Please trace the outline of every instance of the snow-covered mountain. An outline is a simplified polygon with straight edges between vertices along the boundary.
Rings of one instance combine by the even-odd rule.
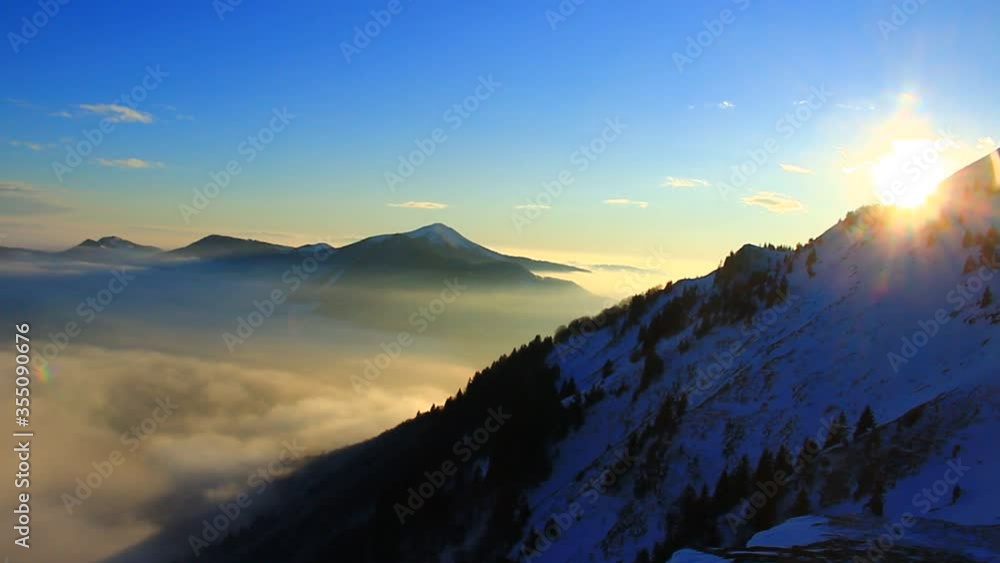
[[[1000,383],[997,379],[1000,302],[996,302],[1000,212],[999,158],[995,152],[946,181],[924,211],[861,208],[799,248],[745,245],[712,274],[652,289],[594,317],[575,320],[548,339],[539,337],[476,374],[461,394],[370,441],[319,458],[277,485],[272,498],[247,510],[232,527],[241,532],[210,541],[196,534],[200,526],[182,522],[114,561],[147,560],[150,552],[201,562],[424,561],[614,562],[825,561],[1000,561],[1000,495],[993,472],[1000,468]],[[433,228],[426,236],[447,241]]]

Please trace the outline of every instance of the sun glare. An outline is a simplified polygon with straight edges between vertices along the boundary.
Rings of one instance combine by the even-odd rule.
[[[943,153],[947,148],[948,140],[914,139],[901,139],[892,142],[892,151],[876,161],[871,170],[873,183],[878,197],[882,203],[905,208],[913,208],[922,205],[935,191],[939,183],[946,179],[950,172]]]

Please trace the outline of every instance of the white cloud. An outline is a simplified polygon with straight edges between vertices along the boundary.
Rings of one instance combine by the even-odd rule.
[[[101,158],[96,160],[100,165],[124,168],[165,168],[165,163],[154,161],[148,161],[137,158],[115,159],[107,159]]]
[[[858,104],[836,103],[835,107],[848,110],[855,111],[874,111],[876,108],[876,106],[869,104]]]
[[[811,169],[793,164],[787,163],[779,163],[779,166],[784,170],[788,172],[800,174],[812,174],[815,172]]]
[[[771,212],[780,214],[801,211],[805,210],[805,205],[801,202],[795,199],[775,192],[762,191],[751,195],[741,198],[742,202],[747,205],[761,207]]]
[[[107,116],[108,120],[114,122],[136,122],[149,124],[153,122],[153,117],[151,114],[116,104],[81,104],[79,107],[91,113]]]
[[[520,210],[546,210],[551,208],[551,205],[539,204],[525,204],[521,205],[516,205],[512,208]]]
[[[667,176],[661,184],[662,187],[687,188],[692,187],[701,187],[710,186],[711,184],[708,180],[700,178],[686,177],[679,177]]]
[[[50,116],[68,118],[72,118],[73,116],[69,112],[65,111],[55,111],[57,112],[53,112],[49,113]]]
[[[731,110],[735,108],[735,104],[731,101],[727,100],[723,100],[717,104],[717,108],[724,110]]]
[[[649,204],[645,201],[637,200],[633,200],[626,198],[615,198],[604,200],[604,203],[612,205],[617,205],[634,206],[643,209],[647,208]]]
[[[450,207],[446,204],[434,202],[418,201],[407,201],[409,202],[397,203],[387,203],[386,206],[391,207],[399,208],[422,209],[429,209],[433,210],[449,208]]]
[[[29,141],[12,140],[9,143],[11,146],[27,148],[34,151],[41,151],[45,150],[46,146],[42,144]]]

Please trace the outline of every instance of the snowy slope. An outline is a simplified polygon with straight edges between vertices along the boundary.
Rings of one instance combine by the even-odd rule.
[[[786,253],[792,264],[787,301],[757,314],[750,325],[717,327],[699,340],[692,337],[693,327],[657,343],[656,352],[666,365],[665,374],[632,400],[644,363],[630,361],[640,327],[605,326],[569,351],[557,350],[550,359],[585,393],[598,386],[608,393],[588,408],[583,426],[558,445],[552,477],[529,495],[534,529],[543,530],[552,515],[566,513],[577,503],[572,524],[543,550],[525,552],[515,545],[509,557],[535,561],[634,561],[639,551],[662,539],[671,499],[678,499],[686,485],[714,487],[716,478],[745,453],[754,464],[764,448],[794,447],[824,431],[824,422],[845,411],[852,425],[867,404],[883,424],[938,398],[942,431],[929,446],[927,458],[886,493],[886,519],[909,510],[923,517],[913,496],[942,477],[957,445],[963,463],[973,468],[960,480],[963,493],[956,505],[944,498],[927,512],[934,518],[961,524],[1000,525],[1000,492],[989,484],[999,461],[994,439],[1000,429],[997,306],[978,305],[987,285],[996,293],[1000,283],[989,266],[965,274],[962,267],[970,256],[978,259],[980,245],[962,246],[966,230],[978,236],[1000,223],[996,192],[967,193],[969,170],[941,189],[951,199],[936,218],[920,223],[908,214],[884,215],[878,212],[854,225],[842,222],[799,251]],[[689,390],[689,406],[678,434],[660,461],[663,478],[652,493],[639,498],[632,492],[639,470],[629,470],[617,479],[624,482],[595,498],[579,491],[602,473],[630,434],[648,423],[671,388]],[[700,287],[700,305],[712,290],[712,276],[680,283],[643,317],[643,324],[686,287]],[[925,342],[916,334],[940,309],[946,322],[908,359],[903,338]],[[860,513],[861,503],[846,503],[820,512]],[[609,360],[616,366],[613,375],[602,380],[601,367]],[[812,277],[805,262],[814,248],[817,256]],[[692,343],[685,353],[677,348],[684,340]],[[726,349],[740,352],[728,363]]]

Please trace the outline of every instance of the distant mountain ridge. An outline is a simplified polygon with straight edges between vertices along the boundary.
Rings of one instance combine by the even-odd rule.
[[[267,257],[278,258],[296,253],[326,251],[342,254],[345,260],[371,265],[381,262],[415,265],[421,257],[429,264],[437,262],[463,263],[469,265],[512,264],[534,272],[585,273],[586,269],[553,262],[503,254],[471,241],[452,228],[439,222],[409,232],[377,235],[368,237],[339,248],[324,242],[319,242],[295,247],[252,239],[247,239],[218,234],[211,234],[180,248],[165,251],[157,247],[143,245],[115,236],[106,236],[96,240],[88,238],[75,247],[57,253],[0,247],[0,256],[40,256],[58,254],[79,257],[94,257],[111,258],[114,253],[141,255],[146,258],[213,260],[242,260]],[[108,255],[96,254],[107,250]]]

